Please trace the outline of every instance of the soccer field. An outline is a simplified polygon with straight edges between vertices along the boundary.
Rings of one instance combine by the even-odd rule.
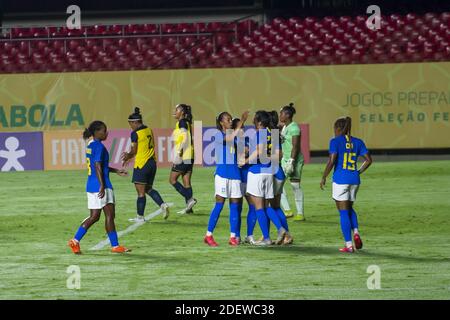
[[[85,191],[86,171],[22,172],[1,173],[0,184],[2,195],[0,210],[0,299],[450,299],[450,161],[376,163],[364,174],[355,209],[358,213],[364,249],[354,254],[341,254],[337,249],[343,245],[338,213],[331,198],[331,181],[327,180],[327,191],[320,191],[319,184],[323,165],[308,164],[304,169],[303,184],[307,222],[288,221],[295,242],[292,246],[263,248],[243,245],[236,248],[227,244],[229,233],[228,206],[225,207],[214,234],[220,246],[216,248],[209,248],[202,242],[213,203],[213,168],[195,168],[193,178],[194,195],[198,200],[194,215],[180,215],[176,213],[183,205],[181,198],[168,183],[169,169],[158,169],[155,187],[167,202],[174,202],[169,219],[165,222],[160,215],[120,238],[120,243],[134,250],[130,254],[120,255],[110,253],[109,244],[100,250],[88,250],[106,238],[103,218],[91,228],[81,243],[82,255],[73,255],[66,243],[74,234],[80,223],[88,214]],[[135,215],[136,194],[130,179],[111,175],[116,197],[116,225],[119,232],[132,225],[127,220]],[[79,266],[81,273],[81,289],[67,289],[66,282],[69,276],[66,269],[72,265]],[[369,290],[367,267],[374,265],[380,268],[381,290]],[[158,209],[148,197],[146,215]],[[243,211],[242,234],[246,233],[246,204]]]

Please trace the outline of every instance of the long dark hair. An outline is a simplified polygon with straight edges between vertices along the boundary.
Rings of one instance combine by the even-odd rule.
[[[343,118],[339,118],[336,120],[334,125],[335,129],[340,129],[341,133],[345,135],[350,137],[351,135],[351,123],[352,121],[350,117],[341,117]]]
[[[177,108],[181,108],[181,110],[184,116],[184,120],[185,118],[191,125],[192,123],[193,118],[192,113],[192,108],[190,105],[184,104],[179,104],[178,103]]]
[[[221,112],[216,118],[216,128],[220,131],[224,130],[222,128],[221,122],[224,116],[227,115],[231,117],[231,116],[228,112],[224,111],[226,112]]]
[[[290,104],[281,108],[281,111],[286,113],[290,119],[292,119],[296,112],[296,109],[294,107],[294,103],[290,102],[292,103],[288,103]]]
[[[102,129],[103,127],[106,128],[106,124],[104,122],[98,120],[91,122],[87,129],[86,127],[82,135],[85,140],[89,139],[89,138],[94,136],[96,131],[98,131]]]
[[[269,111],[270,123],[270,128],[273,129],[279,129],[278,125],[279,121],[279,119],[278,112],[274,110],[270,112]]]
[[[128,117],[128,121],[138,121],[142,122],[142,114],[140,113],[140,109],[139,107],[135,107],[134,109],[134,113],[133,113]]]

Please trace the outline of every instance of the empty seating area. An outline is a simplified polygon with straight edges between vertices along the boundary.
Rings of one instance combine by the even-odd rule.
[[[372,31],[366,27],[367,16],[339,17],[275,18],[269,23],[259,25],[252,19],[236,22],[191,23],[96,26],[85,26],[80,30],[70,30],[64,27],[18,28],[3,30],[0,40],[0,73],[57,72],[191,68],[242,67],[309,65],[415,62],[424,61],[450,61],[450,12],[437,14],[431,13],[420,16],[413,14],[383,16],[380,30]]]

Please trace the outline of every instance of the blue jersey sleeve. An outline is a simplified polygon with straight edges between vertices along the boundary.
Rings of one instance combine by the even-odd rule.
[[[99,144],[98,144],[93,148],[92,149],[92,162],[94,163],[98,162],[102,162],[103,157],[103,145]]]
[[[329,153],[332,154],[338,153],[338,148],[336,139],[332,139],[330,140],[329,149]]]
[[[362,156],[366,155],[368,153],[368,149],[366,147],[365,143],[361,140],[360,139],[361,144],[360,142],[360,147],[359,154]]]
[[[138,141],[138,136],[136,132],[134,130],[131,134],[131,142],[133,143],[137,143]]]
[[[220,147],[224,145],[225,141],[225,135],[223,133],[219,131],[214,136],[214,142],[215,146]]]

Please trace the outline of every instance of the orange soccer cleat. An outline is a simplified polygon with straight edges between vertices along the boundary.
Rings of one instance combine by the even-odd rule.
[[[129,252],[132,250],[127,248],[123,246],[118,245],[120,246],[118,246],[112,247],[111,252],[116,253],[122,253]]]
[[[79,242],[74,239],[70,239],[68,243],[68,245],[71,249],[74,254],[81,254],[81,252]]]

